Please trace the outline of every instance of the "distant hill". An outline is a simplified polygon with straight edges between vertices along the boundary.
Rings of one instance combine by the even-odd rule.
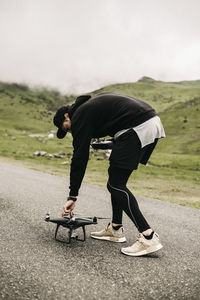
[[[102,88],[94,92],[95,94],[99,92],[111,91],[117,93],[125,94],[131,96],[144,100],[153,106],[158,112],[162,111],[176,103],[189,101],[191,99],[200,97],[200,80],[192,81],[171,82],[167,82],[157,81],[151,78],[147,77],[143,77],[136,82],[134,82],[110,85]]]
[[[23,84],[11,83],[0,82],[0,95],[1,99],[7,97],[14,100],[19,99],[21,104],[30,104],[28,103],[36,104],[40,104],[45,105],[47,109],[53,111],[57,109],[60,106],[70,102],[73,98],[73,95],[62,95],[58,90],[54,89],[42,88],[44,87],[38,88],[31,88],[27,85]]]
[[[40,88],[31,88],[28,86],[23,84],[9,83],[0,82],[0,128],[4,128],[18,130],[26,130],[32,132],[43,132],[49,130],[52,126],[52,118],[53,112],[57,110],[58,107],[65,105],[73,101],[74,98],[73,95],[62,95],[59,91],[54,89]]]

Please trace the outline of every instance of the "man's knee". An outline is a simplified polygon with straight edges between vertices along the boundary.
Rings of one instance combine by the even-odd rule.
[[[110,193],[114,196],[117,196],[126,190],[126,184],[121,183],[116,181],[112,182],[113,181],[108,180],[107,184],[107,188]]]
[[[109,177],[107,185],[107,187],[109,191],[113,189],[113,188],[120,189],[126,188],[126,186],[128,179],[132,172],[132,170],[116,168],[117,167],[110,166],[108,170]]]

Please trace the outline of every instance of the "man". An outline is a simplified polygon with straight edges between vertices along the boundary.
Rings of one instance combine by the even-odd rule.
[[[125,242],[126,240],[122,223],[122,217],[123,211],[128,215],[138,229],[139,233],[138,239],[132,246],[120,249],[122,253],[132,256],[139,256],[154,252],[162,248],[158,235],[152,229],[144,217],[139,208],[137,201],[132,193],[126,186],[126,184],[133,170],[137,169],[139,163],[146,164],[159,138],[165,137],[165,133],[161,122],[155,111],[151,106],[144,102],[128,96],[111,93],[98,93],[92,97],[88,95],[78,97],[73,105],[61,107],[56,113],[54,117],[54,124],[58,127],[57,138],[64,138],[68,131],[72,133],[74,150],[71,163],[70,176],[70,190],[67,202],[64,206],[62,215],[68,214],[72,215],[75,204],[88,161],[90,144],[92,138],[99,138],[107,136],[113,137],[113,148],[109,159],[110,163],[108,171],[109,177],[107,187],[111,195],[112,209],[112,223],[107,226],[103,231],[90,233],[92,238],[117,242]]]

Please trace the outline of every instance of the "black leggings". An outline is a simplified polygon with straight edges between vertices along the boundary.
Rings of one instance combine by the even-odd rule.
[[[112,207],[113,213],[113,217],[112,222],[118,224],[122,224],[122,215],[124,211],[133,222],[137,228],[139,232],[142,232],[150,228],[150,227],[140,210],[136,199],[134,196],[126,186],[128,179],[133,171],[128,169],[123,169],[111,166],[108,168],[109,178],[107,185],[108,190],[111,194]]]

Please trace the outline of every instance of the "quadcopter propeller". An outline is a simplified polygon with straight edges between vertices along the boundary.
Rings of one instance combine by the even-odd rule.
[[[82,215],[78,213],[74,213],[74,216],[81,216],[83,218],[93,219],[94,217],[98,219],[110,219],[110,217],[99,217],[93,216],[95,217],[89,216],[82,216]]]

